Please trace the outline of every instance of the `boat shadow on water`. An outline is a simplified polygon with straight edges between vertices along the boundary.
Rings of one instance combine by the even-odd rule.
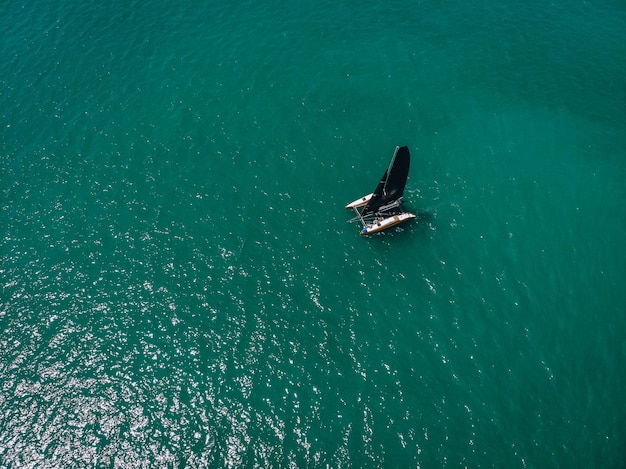
[[[417,211],[419,212],[415,212],[416,217],[415,219],[415,223],[419,224],[420,223],[430,223],[434,222],[435,218],[434,214],[432,212],[424,211]]]

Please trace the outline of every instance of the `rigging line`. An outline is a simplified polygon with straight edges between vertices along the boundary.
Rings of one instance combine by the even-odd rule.
[[[357,215],[357,216],[350,221],[358,219],[361,223],[363,227],[365,227],[367,223],[364,216],[361,214],[363,213],[358,210],[358,207],[353,207],[353,209]],[[365,215],[368,217],[369,217],[369,215]]]

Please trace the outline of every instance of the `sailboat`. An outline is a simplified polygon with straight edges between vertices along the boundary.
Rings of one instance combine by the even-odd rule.
[[[356,216],[352,221],[359,220],[363,227],[360,235],[367,235],[377,233],[415,218],[415,214],[406,211],[402,202],[403,194],[408,176],[410,161],[410,153],[407,146],[397,147],[396,148],[390,164],[374,191],[346,205],[346,210],[355,210]]]

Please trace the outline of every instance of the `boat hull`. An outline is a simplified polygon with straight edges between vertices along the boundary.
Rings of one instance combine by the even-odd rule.
[[[347,210],[352,210],[352,209],[366,205],[372,197],[373,193],[371,193],[358,199],[345,206],[346,211]]]
[[[391,216],[374,222],[370,224],[366,224],[360,234],[363,235],[367,235],[377,233],[410,220],[416,218],[416,215],[408,212],[405,212],[400,214]]]

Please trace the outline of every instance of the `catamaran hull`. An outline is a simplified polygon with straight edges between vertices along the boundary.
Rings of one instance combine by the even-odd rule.
[[[352,210],[352,209],[366,205],[372,197],[373,193],[371,193],[367,195],[352,202],[345,207],[346,210]]]
[[[377,233],[410,220],[416,218],[416,215],[408,212],[405,212],[398,215],[394,215],[375,222],[371,224],[366,224],[360,234],[363,235],[367,235]]]

